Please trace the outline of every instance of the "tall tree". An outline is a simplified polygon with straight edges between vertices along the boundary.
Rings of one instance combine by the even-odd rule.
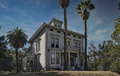
[[[60,0],[59,3],[61,8],[64,9],[64,70],[65,70],[69,69],[67,67],[67,20],[66,9],[69,5],[69,0]]]
[[[5,40],[5,36],[1,36],[0,39],[0,58],[4,57],[5,56],[5,52],[7,51],[6,43],[7,44]]]
[[[85,70],[87,70],[87,21],[90,15],[90,10],[93,10],[95,8],[94,5],[89,1],[91,0],[86,0],[88,1],[81,1],[80,4],[78,4],[76,9],[79,11],[76,13],[81,14],[82,21],[83,20],[84,20],[85,34]]]
[[[15,28],[9,31],[7,37],[6,35],[8,42],[9,44],[10,42],[10,46],[11,46],[15,49],[16,53],[16,63],[17,67],[16,71],[19,72],[18,68],[19,70],[18,65],[18,49],[24,47],[24,46],[27,42],[27,40],[28,36],[25,34],[23,30],[18,28],[18,27]]]
[[[120,17],[116,19],[115,26],[114,27],[115,29],[111,36],[113,40],[114,40],[118,43],[120,44]]]

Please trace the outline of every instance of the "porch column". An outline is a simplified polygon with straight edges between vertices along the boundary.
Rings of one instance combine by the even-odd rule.
[[[69,65],[68,65],[70,68],[70,52],[68,52],[68,57],[69,55],[68,59],[69,57]]]

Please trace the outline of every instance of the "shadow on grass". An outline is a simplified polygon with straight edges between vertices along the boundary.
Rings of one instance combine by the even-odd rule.
[[[23,72],[21,73],[15,73],[3,74],[1,72],[0,76],[70,76],[70,74],[65,73],[67,74],[63,73],[65,74],[61,74],[57,72]]]

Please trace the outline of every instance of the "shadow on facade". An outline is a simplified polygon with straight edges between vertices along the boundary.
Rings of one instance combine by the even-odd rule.
[[[25,57],[27,57],[27,61],[26,66],[23,66],[27,68],[22,70],[24,71],[29,71],[27,72],[34,71],[38,71],[43,70],[43,68],[40,62],[40,58],[41,54],[39,53],[36,55],[30,55]]]

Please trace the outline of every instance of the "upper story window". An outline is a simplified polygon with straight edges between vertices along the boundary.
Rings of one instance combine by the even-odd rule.
[[[77,43],[76,41],[75,46],[78,50],[80,50],[80,43]]]
[[[58,25],[58,27],[61,27],[61,25]]]
[[[68,41],[67,46],[68,44],[68,49],[70,46],[70,41]]]
[[[53,31],[53,29],[50,29],[50,31]]]
[[[36,52],[40,51],[40,40],[39,38],[36,42]]]
[[[57,24],[54,24],[54,26],[57,26]]]
[[[59,39],[55,38],[52,38],[51,41],[51,47],[58,48],[59,48]]]

